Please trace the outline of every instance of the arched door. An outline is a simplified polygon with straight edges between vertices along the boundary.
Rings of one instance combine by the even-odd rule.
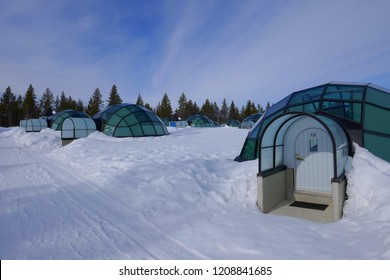
[[[324,130],[317,128],[311,128],[303,131],[297,136],[295,144],[295,190],[300,191],[306,191],[326,193],[331,193],[331,180],[333,177],[333,152],[331,139],[328,133]]]

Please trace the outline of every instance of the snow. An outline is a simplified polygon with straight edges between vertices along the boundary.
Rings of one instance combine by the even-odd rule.
[[[390,164],[374,156],[363,148],[356,146],[355,156],[349,160],[347,168],[349,198],[344,208],[344,217],[335,223],[321,224],[302,219],[261,213],[256,204],[258,161],[251,161],[239,163],[232,160],[240,151],[248,131],[230,127],[170,129],[168,136],[141,138],[112,138],[97,132],[61,148],[60,133],[47,128],[39,133],[25,133],[22,128],[0,128],[0,259],[390,259]]]

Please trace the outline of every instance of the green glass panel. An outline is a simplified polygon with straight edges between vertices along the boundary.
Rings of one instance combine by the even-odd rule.
[[[257,139],[246,139],[241,152],[240,157],[243,160],[253,160],[257,158],[258,158],[258,155],[256,153],[256,148],[258,141]]]
[[[326,92],[323,97],[325,99],[333,99],[352,100],[362,100],[364,88],[363,86],[359,86],[339,85],[329,85],[327,88]]]
[[[108,120],[107,124],[114,126],[117,126],[120,121],[121,121],[121,117],[117,116],[119,115],[113,114],[109,120]]]
[[[129,127],[117,127],[115,130],[115,131],[113,136],[118,137],[131,137],[132,135],[132,134]]]
[[[156,116],[157,115],[151,112],[147,112],[148,117],[153,121],[158,122],[160,122],[159,118]]]
[[[114,131],[115,127],[110,125],[105,125],[103,133],[109,136],[113,136]]]
[[[375,155],[389,162],[390,162],[390,137],[384,137],[372,134],[365,132],[364,135],[364,144],[365,148]]]
[[[130,114],[130,111],[126,108],[128,107],[124,107],[120,109],[114,114],[120,115],[118,116],[124,117],[129,114]]]
[[[310,103],[299,105],[294,106],[286,108],[286,112],[316,112],[318,107],[318,102],[314,102],[316,103]]]
[[[142,109],[137,106],[132,106],[128,107],[129,109],[132,113],[136,112],[143,111]]]
[[[317,87],[315,88],[299,92],[294,93],[293,96],[289,102],[289,105],[293,105],[298,104],[310,102],[319,100],[324,88],[322,87]]]
[[[378,132],[388,134],[390,134],[390,126],[388,121],[390,120],[390,110],[386,110],[372,105],[366,104],[365,106],[364,125],[364,129]]]
[[[362,103],[353,103],[352,106],[352,119],[357,122],[361,123],[361,113]]]
[[[144,136],[144,134],[140,125],[138,124],[131,126],[131,129],[133,136],[137,137],[138,136]]]
[[[369,87],[367,88],[366,97],[366,101],[370,102],[383,107],[388,108],[390,109],[390,94]]]
[[[139,112],[135,113],[135,115],[138,120],[138,122],[142,123],[146,122],[150,122],[150,120],[147,114],[148,113],[141,111],[143,112]]]
[[[122,119],[117,126],[120,127],[128,127],[129,125],[125,122],[126,121]]]
[[[361,123],[361,103],[342,102],[324,101],[321,108],[322,110],[334,115],[335,115],[351,120]]]
[[[138,121],[136,117],[135,118],[134,114],[131,114],[127,116],[126,115],[125,120],[129,126],[131,126],[138,123]]]
[[[159,124],[155,124],[154,126],[156,130],[158,136],[159,135],[163,135],[168,134],[168,133],[165,126],[163,128],[163,126]]]
[[[148,136],[152,136],[156,135],[156,131],[155,130],[153,124],[142,124],[143,132],[144,130],[144,135]]]

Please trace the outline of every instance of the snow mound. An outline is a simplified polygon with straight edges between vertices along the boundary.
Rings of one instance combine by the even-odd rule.
[[[32,132],[26,133],[25,129],[20,127],[12,127],[1,134],[4,136],[10,137],[14,139],[15,143],[16,143],[20,146],[25,147],[31,147],[32,149],[46,153],[48,153],[61,146],[61,137],[59,131],[55,131],[49,128],[44,129],[40,132]]]
[[[346,202],[344,210],[346,216],[369,216],[369,218],[377,221],[390,222],[390,163],[379,158],[370,153],[367,149],[360,147],[355,143],[355,153],[354,157],[349,159],[346,172],[348,180],[347,194],[349,198]]]

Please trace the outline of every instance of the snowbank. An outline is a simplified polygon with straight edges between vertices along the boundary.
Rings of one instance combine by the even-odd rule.
[[[61,143],[61,136],[60,131],[55,131],[49,128],[44,129],[40,132],[32,132],[26,133],[24,128],[18,127],[11,127],[13,128],[4,129],[4,128],[0,129],[0,133],[4,136],[12,137],[17,144],[24,147],[31,147],[32,149],[47,153],[51,151],[60,147]]]
[[[355,144],[354,146],[355,154],[348,164],[346,172],[348,179],[348,184],[347,193],[349,198],[346,203],[344,210],[346,217],[360,216],[371,221],[386,222],[390,222],[390,163],[372,155],[369,151]]]
[[[1,213],[0,244],[0,258],[53,259],[164,259],[168,258],[179,259],[390,259],[390,214],[389,210],[390,186],[390,164],[377,158],[364,149],[356,146],[356,152],[347,169],[349,198],[344,209],[344,216],[340,221],[330,224],[320,224],[297,218],[263,214],[256,205],[256,177],[258,165],[257,160],[239,163],[232,160],[240,151],[247,134],[247,130],[225,127],[221,128],[197,128],[169,129],[170,135],[159,137],[137,138],[112,138],[98,132],[61,148],[59,133],[48,129],[38,133],[26,133],[20,128],[0,129],[0,146],[3,150],[0,165],[0,209]]]

